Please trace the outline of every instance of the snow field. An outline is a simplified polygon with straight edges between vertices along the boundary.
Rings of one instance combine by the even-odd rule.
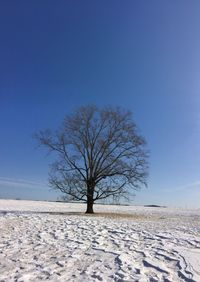
[[[79,204],[71,204],[40,202],[0,200],[0,281],[41,281],[45,280],[54,281],[153,281],[200,281],[200,233],[199,210],[188,210],[155,208],[111,206],[95,206],[95,210],[106,212],[116,211],[126,214],[130,213],[142,216],[134,218],[118,217],[101,217],[80,215],[41,213],[45,212],[80,212],[86,208]]]

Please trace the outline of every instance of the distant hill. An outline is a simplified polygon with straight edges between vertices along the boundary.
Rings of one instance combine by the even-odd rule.
[[[156,207],[163,208],[167,208],[167,206],[153,205],[144,205],[144,207]]]

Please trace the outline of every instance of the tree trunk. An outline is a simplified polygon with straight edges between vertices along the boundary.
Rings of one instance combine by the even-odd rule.
[[[88,213],[93,214],[94,213],[93,208],[93,202],[87,202],[87,208],[86,213]]]
[[[93,195],[88,195],[87,198],[87,208],[86,213],[94,213],[93,208],[94,201],[93,200]]]

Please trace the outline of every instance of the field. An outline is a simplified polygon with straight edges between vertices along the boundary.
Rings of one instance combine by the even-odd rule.
[[[84,215],[85,206],[81,204],[6,200],[0,200],[0,281],[41,281],[45,280],[54,281],[155,281],[189,281],[200,281],[200,209],[194,210],[131,206],[117,206],[95,205],[96,215]]]

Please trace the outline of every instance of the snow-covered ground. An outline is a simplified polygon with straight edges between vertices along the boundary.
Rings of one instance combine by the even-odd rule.
[[[55,281],[156,281],[189,281],[200,281],[200,210],[192,210],[161,208],[95,205],[95,212],[105,212],[105,216],[88,216],[81,214],[85,209],[85,205],[47,202],[0,200],[0,281],[40,281],[44,280]],[[124,215],[112,216],[111,212]]]

